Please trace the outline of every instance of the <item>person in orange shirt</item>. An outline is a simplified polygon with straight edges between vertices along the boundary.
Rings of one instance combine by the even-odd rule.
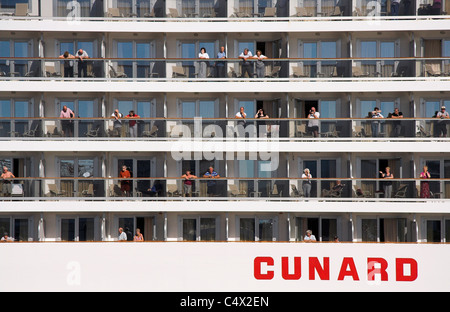
[[[125,195],[126,196],[130,196],[131,185],[131,181],[129,180],[122,180],[120,181],[121,185],[121,190]],[[119,178],[124,179],[131,178],[131,174],[130,172],[125,165],[123,167],[122,165],[122,170],[119,174]]]

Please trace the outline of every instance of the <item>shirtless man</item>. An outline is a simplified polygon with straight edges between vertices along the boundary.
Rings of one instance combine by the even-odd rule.
[[[15,178],[15,177],[8,169],[5,165],[3,168],[3,172],[0,177],[2,180],[2,192],[4,197],[10,197],[12,192],[12,187],[11,183],[13,182],[10,180]]]

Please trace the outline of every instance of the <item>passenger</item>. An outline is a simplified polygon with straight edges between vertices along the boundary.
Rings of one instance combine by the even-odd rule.
[[[131,177],[131,173],[130,172],[125,165],[121,167],[123,168],[122,169],[119,174],[119,178],[123,179],[120,181],[121,187],[121,192],[126,196],[131,196],[131,181],[126,179],[132,178]]]
[[[244,107],[240,107],[240,111],[236,113],[235,118],[238,119],[237,124],[237,128],[239,137],[244,137],[245,135],[245,131],[246,121],[247,115],[246,115]]]
[[[446,110],[446,106],[442,106],[440,111],[436,114],[436,118],[440,119],[440,120],[436,122],[434,131],[435,131],[434,137],[446,137],[447,135],[447,121],[444,119],[448,119],[450,118],[449,114]]]
[[[391,15],[394,16],[398,16],[399,14],[399,12],[400,0],[391,0]]]
[[[77,52],[75,57],[78,59],[78,77],[87,77],[87,61],[84,60],[89,58],[87,52],[82,49],[78,49],[80,50]]]
[[[267,131],[270,131],[270,126],[269,124],[269,129],[267,129],[267,125],[266,121],[260,121],[258,120],[256,123],[257,135],[259,138],[260,134],[260,127],[262,127],[262,133],[261,131],[262,137],[267,137]],[[259,109],[255,116],[255,119],[267,119],[270,118],[264,111],[264,109]]]
[[[136,233],[133,239],[133,241],[138,242],[143,242],[144,240],[143,234],[141,233],[139,228],[137,228],[136,231]]]
[[[263,60],[267,58],[267,57],[262,54],[261,50],[257,50],[256,54],[253,58],[257,59],[256,64],[256,74],[258,78],[264,78],[265,76],[265,64]]]
[[[206,61],[200,61],[199,64],[199,70],[198,77],[201,78],[206,78],[207,74],[208,62]],[[206,50],[203,46],[201,49],[198,57],[201,59],[209,59],[209,55],[206,52]]]
[[[392,196],[392,181],[386,181],[388,182],[384,182],[384,197],[387,198],[391,198]],[[379,171],[379,172],[384,179],[393,179],[394,177],[394,176],[390,171],[390,167],[386,167],[386,173],[384,173],[381,171]]]
[[[217,195],[217,185],[215,181],[212,180],[207,182],[207,193],[209,196],[213,196]],[[212,179],[220,178],[219,174],[216,172],[215,172],[213,167],[209,167],[208,171],[203,175],[203,178],[207,178]]]
[[[73,122],[70,120],[61,120],[62,131],[65,137],[73,137],[73,130],[72,132]],[[70,119],[74,118],[74,113],[71,109],[64,105],[62,110],[60,114],[60,118],[65,119]]]
[[[14,239],[10,237],[9,237],[7,232],[6,231],[0,240],[2,242],[12,242]]]
[[[421,181],[420,186],[420,198],[429,198],[431,197],[430,194],[429,182],[427,181]],[[420,178],[423,179],[430,179],[431,177],[430,173],[428,171],[428,167],[426,166],[423,167],[423,171],[420,175]]]
[[[135,113],[134,111],[130,111],[128,115],[124,118],[131,118],[133,119],[129,121],[129,133],[130,137],[137,137],[138,135],[138,127],[136,118],[140,118],[140,116],[136,114]]]
[[[308,121],[308,123],[307,128],[308,132],[312,133],[314,137],[318,137],[319,135],[319,121],[317,120],[320,116],[320,113],[316,111],[315,107],[311,107],[308,117],[308,118],[312,119]]]
[[[313,235],[311,230],[307,230],[304,239],[305,242],[315,242],[317,241],[314,235]]]
[[[215,64],[216,73],[216,77],[219,78],[225,78],[226,74],[226,62],[224,61],[217,61]],[[217,55],[217,59],[226,59],[226,54],[224,46],[222,46],[221,45],[220,50]]]
[[[119,231],[119,236],[118,240],[121,241],[127,241],[127,236],[125,232],[124,232],[122,227],[120,227],[118,231]]]
[[[309,169],[305,167],[304,172],[302,175],[302,179],[304,179],[302,186],[304,197],[310,197],[311,189],[311,180],[312,176]]]
[[[62,55],[58,57],[60,58],[64,58],[65,59],[64,64],[64,77],[73,77],[74,75],[73,67],[74,63],[74,61],[69,59],[75,59],[75,56],[70,54],[68,51],[64,51],[66,52]]]
[[[402,128],[401,121],[394,121],[392,125],[393,127],[393,136],[395,137],[399,137],[401,133]],[[395,108],[393,113],[391,115],[390,113],[390,118],[396,119],[403,118],[403,116],[402,112],[400,112],[398,108]]]
[[[252,53],[250,52],[248,48],[245,48],[243,52],[240,54],[239,58],[243,60],[242,65],[241,77],[245,77],[245,73],[247,73],[249,78],[252,78],[253,76],[253,63],[249,62],[248,59],[253,57]]]
[[[372,137],[378,137],[379,132],[380,122],[378,121],[372,121],[371,123]],[[375,107],[373,111],[371,113],[371,118],[374,119],[384,118],[385,117],[381,114],[381,110],[377,107]]]
[[[183,195],[185,196],[192,197],[192,186],[194,182],[193,179],[195,179],[198,177],[194,175],[192,175],[190,170],[185,171],[187,172],[181,177],[184,179],[183,186]]]
[[[121,118],[123,118],[123,116],[119,111],[117,108],[111,116],[113,118],[114,118],[113,132],[113,136],[118,137],[120,137],[122,133],[122,123]]]
[[[2,191],[3,197],[10,197],[12,193],[12,180],[10,179],[15,179],[15,177],[13,173],[9,171],[7,167],[5,165],[3,168],[3,171],[0,177],[2,180]]]

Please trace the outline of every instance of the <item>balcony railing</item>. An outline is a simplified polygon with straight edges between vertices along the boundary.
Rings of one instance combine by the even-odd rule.
[[[92,141],[106,139],[110,141],[119,140],[157,140],[199,139],[220,141],[237,139],[256,140],[277,140],[340,141],[349,139],[353,141],[377,138],[380,139],[418,141],[431,140],[446,140],[446,134],[450,132],[450,119],[424,118],[324,118],[317,119],[303,118],[275,118],[261,119],[249,118],[244,120],[232,118],[136,118],[122,118],[117,121],[111,118],[54,118],[50,117],[42,118],[21,118],[1,117],[0,122],[0,138],[10,140],[87,140]],[[131,132],[130,122],[136,123]]]
[[[261,61],[257,69],[257,59],[249,58],[245,63],[239,58],[218,59],[214,58],[207,59],[189,58],[96,58],[84,59],[82,67],[77,59],[46,58],[22,58],[0,57],[0,80],[12,80],[47,81],[66,81],[83,80],[102,81],[106,79],[112,81],[196,81],[204,80],[213,81],[234,81],[244,79],[249,79],[253,81],[290,81],[310,79],[329,81],[335,80],[344,81],[353,81],[357,79],[374,79],[389,80],[394,79],[404,80],[417,77],[429,77],[445,79],[450,78],[450,57],[431,58],[419,57],[365,58],[268,58]],[[68,71],[64,68],[70,66],[74,70]],[[249,67],[249,72],[245,71],[243,66]]]
[[[187,3],[180,2],[179,6],[167,7],[162,1],[162,5],[151,5],[149,1],[133,6],[130,2],[106,9],[105,13],[101,7],[94,8],[84,4],[75,12],[67,8],[67,2],[57,3],[53,12],[53,19],[59,19],[76,18],[82,20],[102,20],[111,19],[115,20],[142,21],[181,19],[197,19],[228,20],[237,19],[282,20],[300,18],[321,18],[326,17],[337,18],[369,16],[388,17],[434,16],[447,15],[450,3],[446,0],[440,1],[420,0],[417,5],[415,1],[401,2],[397,9],[384,1],[371,1],[367,0],[359,1],[331,1],[327,0],[309,1],[301,1],[298,6],[276,7],[248,4],[234,6],[228,11],[226,1],[220,0],[198,4],[193,2]],[[31,12],[27,5],[21,4],[15,7],[11,4],[0,8],[0,15],[4,18],[35,18],[34,14],[41,11],[48,12],[49,10],[46,6],[51,3],[42,2],[42,7]],[[47,20],[50,16],[42,16]]]
[[[71,177],[43,178],[30,177],[26,178],[17,177],[16,179],[1,182],[2,196],[0,200],[53,200],[58,199],[97,200],[179,200],[193,198],[205,200],[257,199],[297,201],[316,199],[324,201],[334,201],[359,200],[368,201],[379,198],[388,201],[409,201],[438,200],[450,198],[450,179],[424,179],[406,178],[402,179],[352,178],[312,178],[308,180],[300,178],[256,178],[222,177],[213,179],[200,177],[192,180],[190,187],[185,187],[186,180],[177,177],[129,178],[110,178],[89,177],[75,178]],[[386,188],[387,183],[392,186]]]

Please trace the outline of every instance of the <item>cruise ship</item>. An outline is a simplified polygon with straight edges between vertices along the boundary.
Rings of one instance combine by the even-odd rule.
[[[0,232],[2,239],[0,263],[12,269],[0,274],[1,290],[106,290],[115,289],[117,277],[127,278],[129,289],[172,291],[252,291],[348,290],[448,290],[446,262],[450,237],[450,119],[450,8],[447,0],[263,0],[0,0],[0,165],[2,169],[0,207]],[[267,304],[254,298],[253,303]]]

